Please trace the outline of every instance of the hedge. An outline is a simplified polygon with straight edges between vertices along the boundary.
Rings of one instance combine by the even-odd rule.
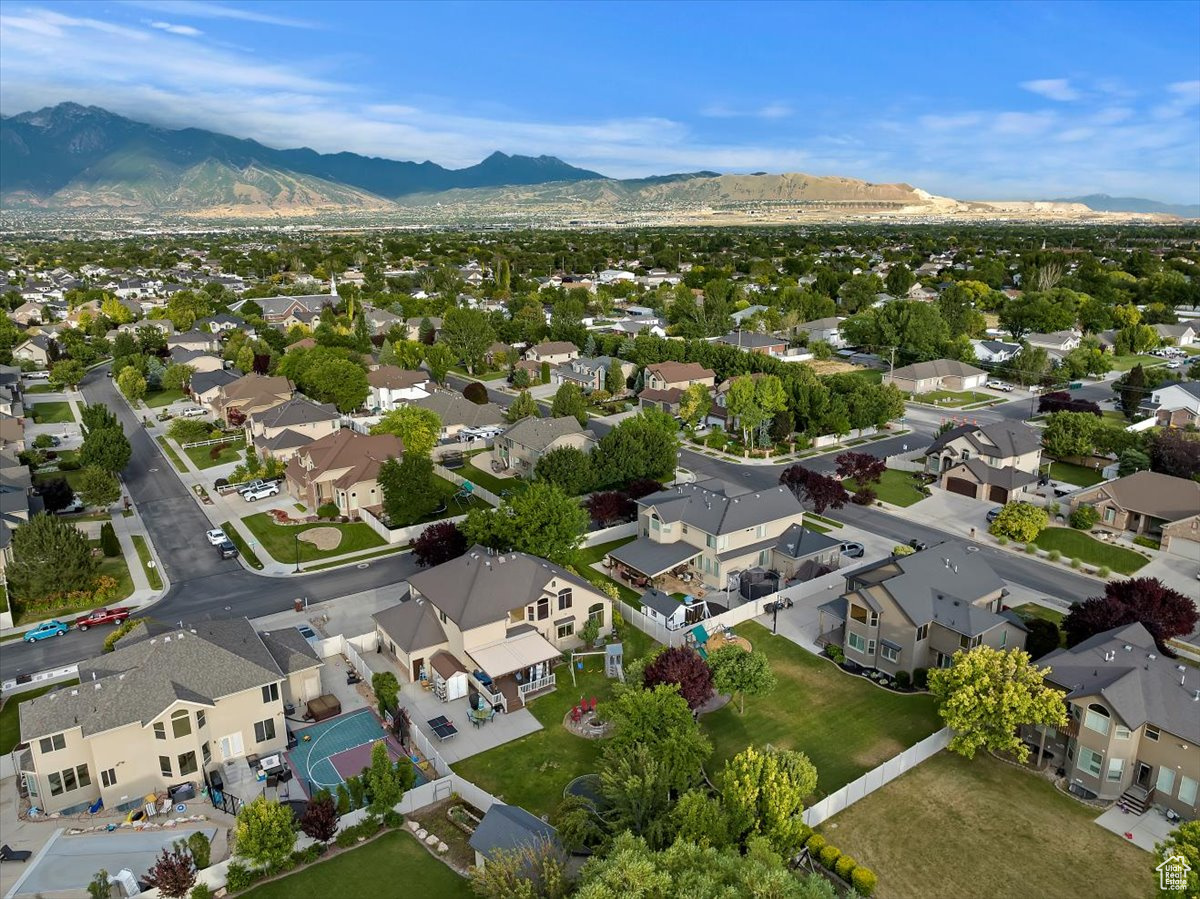
[[[807,838],[805,845],[811,856],[816,858],[829,871],[842,880],[851,884],[858,893],[865,897],[871,896],[876,888],[877,876],[871,869],[858,865],[853,857],[842,854],[838,848],[829,844],[824,836],[816,833]]]

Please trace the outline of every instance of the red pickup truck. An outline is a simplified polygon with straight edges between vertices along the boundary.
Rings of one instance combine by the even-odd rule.
[[[81,631],[85,631],[90,627],[106,624],[119,624],[129,618],[132,610],[124,606],[114,608],[99,608],[76,620],[73,624]]]

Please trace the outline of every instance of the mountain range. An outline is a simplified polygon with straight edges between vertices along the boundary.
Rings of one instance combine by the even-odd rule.
[[[195,128],[169,129],[138,122],[94,106],[66,103],[0,119],[0,203],[7,210],[104,211],[144,215],[275,217],[367,213],[394,214],[431,222],[457,217],[509,220],[513,213],[546,221],[613,220],[725,222],[814,220],[821,216],[854,216],[1097,217],[1113,214],[1200,217],[1200,209],[1101,195],[1046,202],[967,202],[936,196],[905,183],[879,184],[844,177],[758,173],[743,175],[702,171],[619,181],[549,156],[491,155],[478,164],[462,169],[348,153],[322,154],[308,148],[274,149],[258,142]]]

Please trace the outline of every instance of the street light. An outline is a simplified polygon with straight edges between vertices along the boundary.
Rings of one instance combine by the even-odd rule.
[[[299,532],[294,532],[295,560],[295,573],[300,573],[299,546]]]

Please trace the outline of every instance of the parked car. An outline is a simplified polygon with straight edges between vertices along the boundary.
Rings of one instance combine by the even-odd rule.
[[[863,544],[856,542],[843,542],[841,545],[841,553],[852,558],[862,558],[865,551]]]
[[[197,406],[193,407],[189,407],[184,409],[179,413],[183,416],[188,417],[194,417],[203,416],[206,410],[202,407]]]
[[[928,548],[928,544],[915,538],[909,540],[907,545],[911,547],[915,551],[921,551]]]
[[[989,524],[994,522],[998,518],[1002,511],[1003,507],[996,507],[989,510],[986,515],[986,519]]]
[[[116,607],[114,608],[99,608],[78,619],[74,623],[79,630],[85,631],[90,627],[106,624],[119,624],[127,619],[131,613],[131,609],[126,607]]]
[[[234,558],[238,557],[238,550],[233,542],[227,538],[215,545],[221,559]]]
[[[81,512],[84,510],[85,506],[83,502],[76,496],[69,504],[61,509],[57,510],[55,514],[69,514]]]
[[[987,381],[986,387],[1003,392],[1010,392],[1014,389],[1012,386],[1004,382],[997,380]]]
[[[25,641],[32,644],[38,641],[52,637],[60,636],[66,633],[69,628],[68,624],[58,620],[51,620],[40,624],[32,629],[24,633],[23,638]]]
[[[242,493],[247,502],[252,502],[279,494],[280,492],[278,485],[274,484],[270,484]]]
[[[206,532],[206,538],[211,545],[217,546],[228,539],[226,535],[222,529],[213,529]]]
[[[256,490],[266,486],[267,482],[262,479],[255,479],[238,487],[239,494],[244,494],[253,490]]]

